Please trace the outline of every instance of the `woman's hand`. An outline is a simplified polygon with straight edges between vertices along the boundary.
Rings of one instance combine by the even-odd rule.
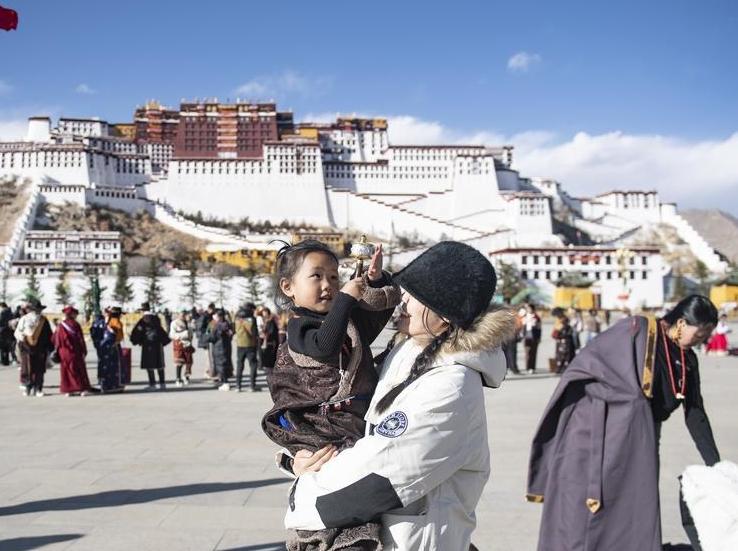
[[[324,464],[338,454],[337,448],[331,444],[313,453],[307,450],[299,450],[295,455],[293,465],[293,473],[298,477],[307,472],[318,472]]]
[[[378,281],[382,276],[383,259],[382,248],[381,242],[376,249],[371,259],[371,262],[367,272],[368,279],[371,281]]]

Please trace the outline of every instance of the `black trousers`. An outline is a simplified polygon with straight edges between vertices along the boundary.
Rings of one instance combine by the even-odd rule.
[[[531,371],[535,371],[536,368],[537,350],[539,344],[539,340],[525,339],[524,343],[525,353],[526,370]]]
[[[518,342],[515,338],[503,345],[503,351],[505,355],[507,365],[507,369],[515,373],[520,373],[517,364],[517,346]]]
[[[252,389],[256,388],[257,356],[257,351],[256,347],[237,347],[237,368],[236,372],[237,388],[241,389],[243,369],[244,370],[245,361],[248,360],[250,372],[250,385]]]
[[[25,385],[28,391],[34,390],[39,391],[43,390],[48,354],[41,354],[33,355],[26,353],[22,353],[22,367],[20,375],[21,383]]]
[[[156,382],[154,372],[158,373],[159,384],[164,386],[165,382],[165,376],[164,369],[159,369],[155,370],[151,369],[147,369],[148,380],[150,386],[155,386]]]

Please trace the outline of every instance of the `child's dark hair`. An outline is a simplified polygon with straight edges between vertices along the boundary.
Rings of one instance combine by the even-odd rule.
[[[433,338],[429,343],[416,357],[410,372],[404,381],[394,387],[383,396],[377,403],[375,407],[377,413],[384,413],[389,407],[405,388],[418,378],[431,370],[434,361],[443,344],[452,339],[456,339],[458,332],[457,328],[450,323],[443,332]],[[396,343],[397,339],[397,333],[390,341],[385,351],[376,358],[380,362],[384,360]],[[429,331],[427,325],[427,309],[423,320],[425,328]]]
[[[284,294],[281,288],[280,283],[283,278],[291,280],[297,272],[308,254],[315,252],[323,253],[331,257],[338,266],[339,261],[336,255],[326,244],[316,240],[309,239],[300,242],[294,245],[281,241],[285,245],[278,251],[275,268],[274,279],[274,291],[275,303],[279,309],[284,310],[291,308],[293,304],[292,300]]]

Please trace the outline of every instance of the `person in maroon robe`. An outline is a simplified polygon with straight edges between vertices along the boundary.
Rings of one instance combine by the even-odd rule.
[[[87,351],[82,329],[76,319],[79,312],[72,306],[65,306],[63,310],[65,318],[59,322],[53,335],[53,342],[60,361],[60,392],[69,396],[78,394],[82,396],[87,395],[92,389],[87,373],[85,359]]]

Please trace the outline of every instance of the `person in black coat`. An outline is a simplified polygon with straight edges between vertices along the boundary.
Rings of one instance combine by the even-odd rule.
[[[269,308],[263,307],[261,313],[263,324],[261,329],[260,340],[262,364],[262,368],[267,369],[273,368],[275,364],[277,349],[279,345],[279,330],[276,321]]]
[[[206,376],[211,378],[215,376],[212,349],[212,345],[209,339],[209,332],[213,319],[213,315],[215,311],[215,305],[211,302],[207,308],[197,319],[196,325],[197,343],[197,347],[208,351],[208,370],[207,368]]]
[[[12,311],[5,302],[0,302],[0,363],[5,366],[10,365],[11,348],[15,345],[15,340],[13,335],[13,331],[10,326],[10,322],[13,317],[13,313]]]
[[[150,311],[148,303],[143,303],[142,308],[144,314],[134,327],[130,336],[131,344],[142,346],[141,359],[141,368],[147,371],[149,383],[148,389],[156,389],[155,370],[158,375],[160,389],[164,391],[166,387],[164,370],[165,366],[163,347],[170,343],[170,338],[164,329],[158,316]]]
[[[219,386],[219,390],[229,391],[228,377],[233,372],[232,357],[232,345],[233,329],[226,318],[225,312],[222,309],[215,312],[209,333],[208,339],[212,347],[212,355],[214,367],[218,378]]]

